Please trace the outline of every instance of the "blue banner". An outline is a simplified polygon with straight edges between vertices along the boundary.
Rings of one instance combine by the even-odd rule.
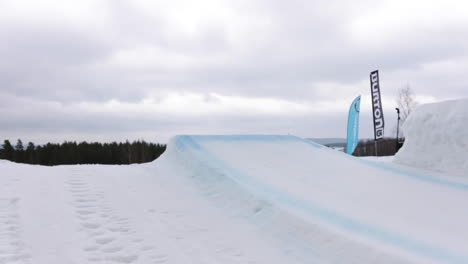
[[[348,120],[347,131],[347,140],[346,153],[351,155],[354,151],[358,144],[359,140],[359,118],[360,106],[361,96],[358,96],[352,103],[349,110]]]

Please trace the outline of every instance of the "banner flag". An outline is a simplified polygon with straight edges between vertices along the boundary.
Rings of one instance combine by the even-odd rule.
[[[361,96],[357,96],[354,100],[351,105],[349,111],[348,119],[347,132],[347,138],[346,153],[352,155],[352,154],[357,146],[359,141],[359,118],[360,106]]]
[[[370,77],[371,88],[372,104],[373,113],[374,135],[374,139],[377,141],[383,139],[384,135],[384,117],[382,107],[380,88],[379,81],[379,75],[378,70],[371,72]]]

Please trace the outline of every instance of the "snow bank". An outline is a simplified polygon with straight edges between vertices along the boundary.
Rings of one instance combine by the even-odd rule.
[[[415,110],[404,124],[403,128],[406,138],[405,144],[395,157],[394,162],[421,168],[445,172],[456,175],[468,176],[468,99],[463,100],[447,101],[438,103],[422,105]]]

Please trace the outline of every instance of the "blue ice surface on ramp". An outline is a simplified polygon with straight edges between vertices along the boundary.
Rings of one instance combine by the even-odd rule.
[[[462,254],[458,252],[454,252],[450,249],[445,248],[399,234],[362,221],[359,221],[348,216],[339,214],[331,209],[319,206],[309,201],[305,201],[297,198],[293,194],[285,192],[268,184],[246,174],[239,169],[232,166],[209,151],[204,145],[205,142],[221,141],[222,142],[246,142],[250,141],[273,142],[294,142],[306,144],[312,148],[319,150],[330,151],[321,145],[293,136],[287,135],[236,135],[200,136],[181,135],[174,138],[175,146],[179,151],[190,152],[196,152],[195,156],[199,156],[207,165],[215,167],[222,170],[225,175],[251,191],[265,199],[302,212],[336,227],[366,238],[380,242],[402,250],[408,253],[440,262],[445,263],[468,263],[468,256]],[[466,191],[468,191],[468,186],[462,183],[441,179],[431,176],[427,176],[388,165],[373,162],[356,160],[356,162],[363,162],[369,166],[375,167],[384,171],[389,171],[400,177],[405,177],[431,184],[442,185],[446,187]],[[343,154],[342,158],[347,158]]]

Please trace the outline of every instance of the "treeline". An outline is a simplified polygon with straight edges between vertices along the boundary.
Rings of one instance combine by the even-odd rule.
[[[14,147],[9,140],[5,140],[0,151],[0,159],[4,159],[20,163],[37,164],[50,166],[54,165],[71,164],[122,164],[141,163],[153,161],[161,155],[165,150],[167,146],[160,144],[148,143],[144,141],[139,141],[120,143],[99,143],[95,142],[91,143],[83,142],[79,143],[73,142],[65,142],[60,144],[50,143],[43,145],[36,145],[31,142],[24,146],[22,141],[19,139]]]
[[[385,138],[377,142],[377,154],[376,151],[376,145],[374,140],[364,140],[359,142],[353,154],[355,156],[377,156],[386,156],[395,155],[399,148],[403,145],[404,139],[399,139],[398,143],[395,138]]]

